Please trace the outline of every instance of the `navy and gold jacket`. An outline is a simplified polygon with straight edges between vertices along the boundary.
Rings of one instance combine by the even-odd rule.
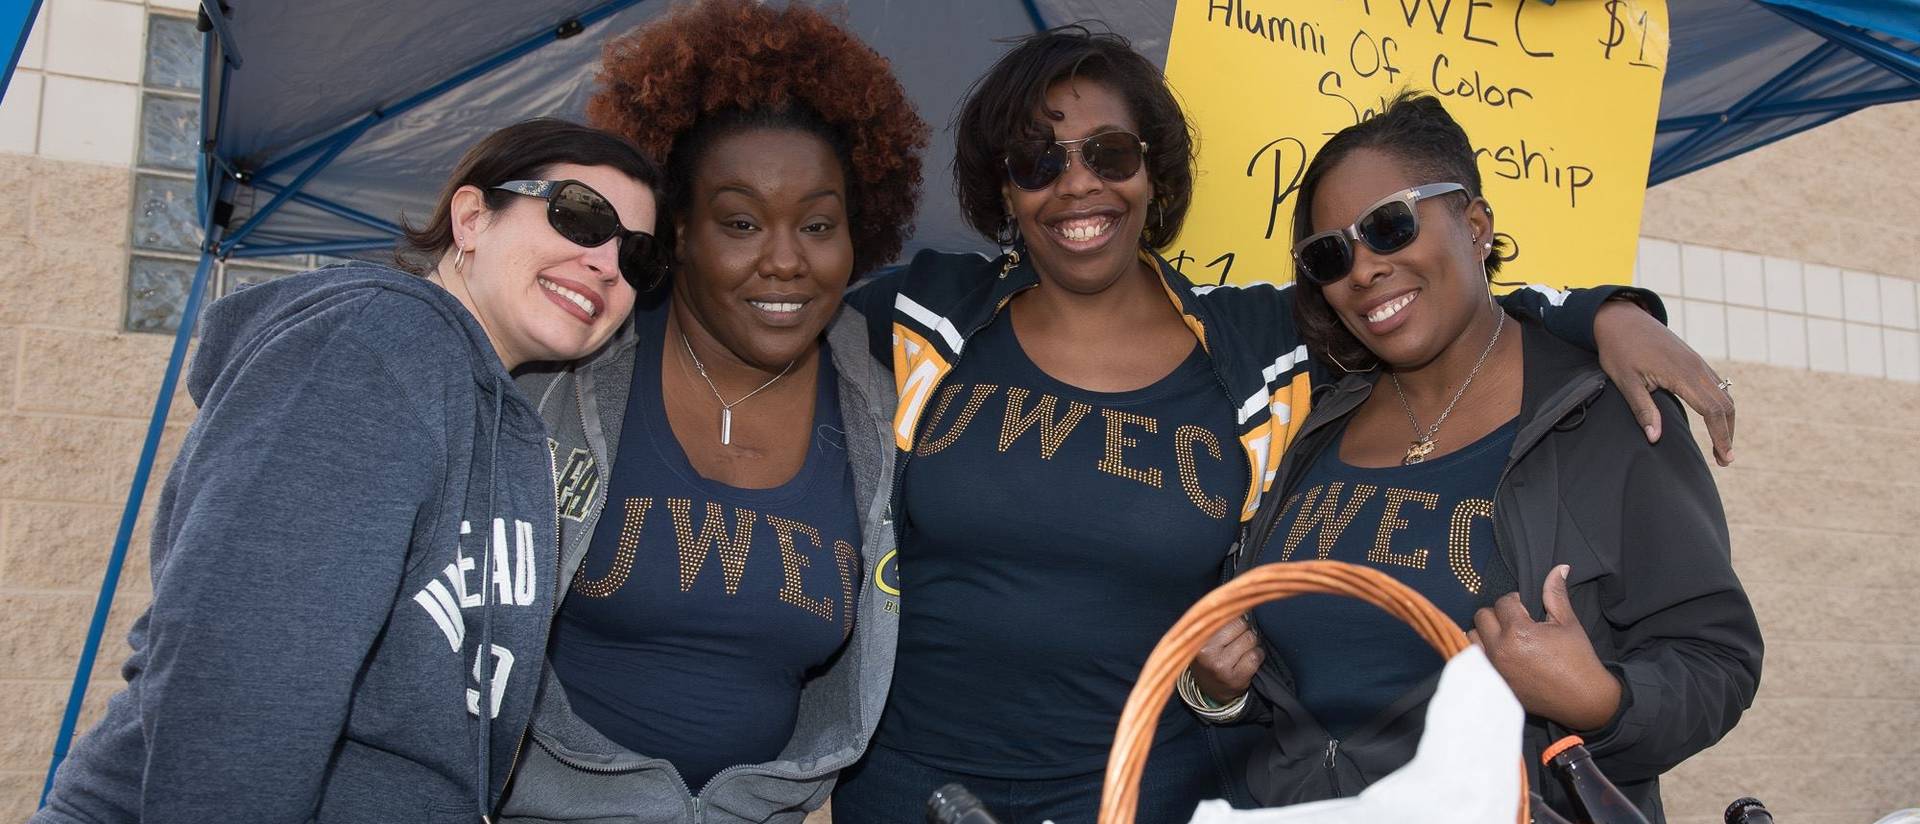
[[[1292,285],[1196,285],[1162,257],[1142,251],[1160,273],[1166,295],[1205,349],[1222,389],[1222,401],[1234,407],[1239,440],[1251,469],[1239,516],[1243,524],[1251,520],[1274,481],[1281,456],[1306,417],[1314,387],[1334,378],[1311,358],[1294,322]],[[894,470],[894,502],[898,505],[902,482],[928,401],[957,364],[972,336],[994,322],[1015,295],[1038,284],[1040,278],[1029,260],[1002,272],[1004,259],[923,250],[907,265],[872,277],[847,295],[846,303],[867,317],[870,346],[875,357],[892,364],[899,399],[892,432],[898,452]],[[1500,298],[1508,311],[1539,319],[1552,335],[1592,351],[1592,324],[1603,302],[1617,295],[1634,295],[1658,314],[1658,297],[1630,287],[1603,287],[1562,292],[1535,286]],[[896,529],[904,529],[904,519],[896,519]]]

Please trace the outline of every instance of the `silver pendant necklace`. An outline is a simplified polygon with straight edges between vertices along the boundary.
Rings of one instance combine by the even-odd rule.
[[[694,352],[686,335],[681,331],[683,344],[697,372],[707,384],[721,406],[720,427],[722,445],[730,445],[732,408],[756,395],[786,375],[799,358],[792,361],[780,372],[757,388],[731,403],[725,401],[700,360]]]
[[[1494,334],[1465,379],[1436,421],[1422,433],[1416,418],[1396,377],[1390,370],[1388,374],[1415,436],[1403,457],[1403,465],[1414,465],[1422,462],[1438,447],[1434,437],[1487,359],[1503,331],[1506,315],[1497,309],[1499,318]]]

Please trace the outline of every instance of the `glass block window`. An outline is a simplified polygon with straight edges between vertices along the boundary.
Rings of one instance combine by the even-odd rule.
[[[199,162],[203,40],[193,18],[155,11],[148,16],[144,70],[128,270],[125,329],[136,332],[174,333],[178,328],[203,243],[194,177]],[[210,284],[206,300],[312,266],[311,256],[294,256],[230,262],[221,277]]]
[[[174,332],[177,328],[198,261],[154,257],[136,254],[131,261],[129,283],[127,329],[134,332]]]
[[[203,41],[194,18],[155,14],[149,17],[147,52],[145,66],[145,84],[150,87],[172,90],[198,95],[202,85]]]
[[[193,174],[198,161],[200,134],[200,102],[195,98],[149,92],[143,97],[141,126],[142,134],[139,158],[140,166]]]
[[[134,246],[147,250],[198,254],[201,239],[193,179],[141,173],[136,175],[136,184],[132,225]]]

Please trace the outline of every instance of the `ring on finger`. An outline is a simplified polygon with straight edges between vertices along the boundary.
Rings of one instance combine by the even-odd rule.
[[[1726,378],[1722,378],[1715,384],[1716,388],[1723,392],[1730,394],[1730,388],[1733,384],[1733,380]]]

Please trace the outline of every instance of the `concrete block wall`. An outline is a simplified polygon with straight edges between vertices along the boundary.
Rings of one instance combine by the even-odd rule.
[[[130,219],[144,40],[150,8],[189,14],[198,5],[188,0],[156,0],[153,4],[107,0],[46,0],[0,108],[0,187],[12,194],[0,206],[0,698],[15,709],[0,739],[0,820],[21,821],[30,815],[38,798],[78,658],[172,338],[124,332]],[[125,632],[149,598],[144,522],[136,532],[82,718],[83,727],[99,717],[107,697],[118,689]],[[158,465],[169,464],[193,412],[183,395],[175,404]]]
[[[1754,706],[1724,742],[1677,768],[1663,784],[1673,824],[1717,824],[1725,803],[1743,794],[1764,798],[1784,824],[1870,824],[1893,810],[1920,806],[1920,560],[1910,529],[1920,518],[1920,354],[1916,352],[1916,280],[1920,280],[1920,225],[1888,216],[1920,214],[1920,175],[1908,158],[1920,126],[1920,103],[1870,109],[1648,191],[1638,280],[1667,294],[1679,331],[1731,379],[1738,404],[1736,463],[1715,473],[1731,526],[1735,564],[1751,596],[1768,646],[1762,681]]]
[[[8,190],[28,194],[9,203],[0,234],[0,693],[16,710],[0,741],[0,820],[25,820],[37,800],[77,660],[141,445],[172,337],[122,332],[132,174],[129,168],[0,153],[0,181],[19,183]],[[117,667],[126,655],[124,632],[149,599],[144,522],[135,535],[82,723],[90,724],[119,685]],[[184,393],[175,403],[158,464],[164,472],[193,414]]]

